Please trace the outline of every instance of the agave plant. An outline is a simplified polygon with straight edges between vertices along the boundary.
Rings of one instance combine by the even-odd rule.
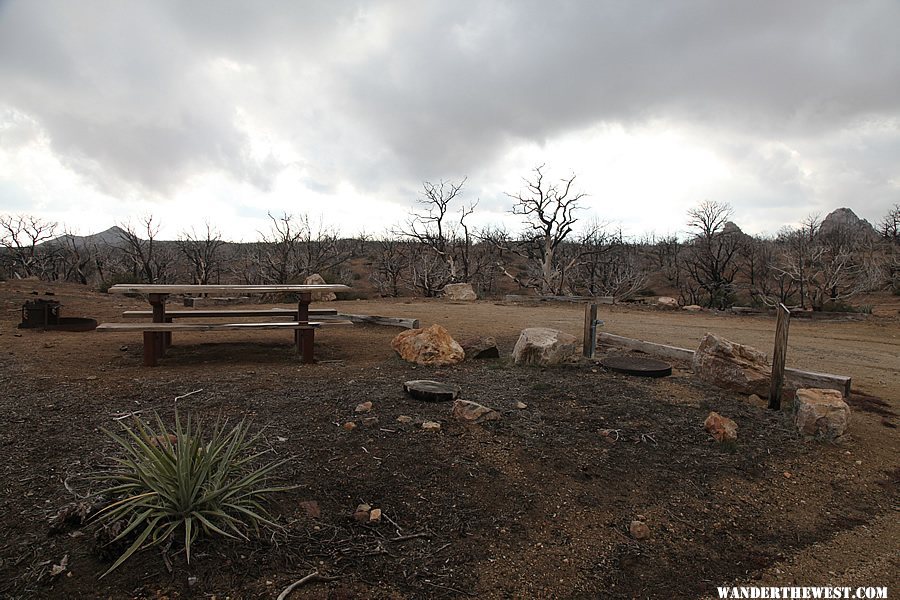
[[[262,504],[268,494],[290,488],[268,486],[268,478],[272,471],[287,461],[281,460],[255,467],[260,454],[252,450],[260,434],[250,436],[248,424],[244,419],[229,429],[227,422],[217,421],[205,443],[201,423],[193,425],[189,414],[183,421],[176,410],[174,430],[168,431],[159,416],[155,414],[156,428],[135,419],[134,427],[123,424],[124,436],[105,431],[124,451],[124,456],[114,458],[117,465],[112,471],[96,476],[110,486],[99,493],[115,500],[98,514],[96,518],[109,523],[120,521],[126,525],[110,543],[137,534],[130,546],[101,577],[107,575],[140,549],[166,543],[183,536],[186,561],[190,562],[191,544],[201,535],[246,539],[250,530],[259,531],[260,526],[278,527]]]

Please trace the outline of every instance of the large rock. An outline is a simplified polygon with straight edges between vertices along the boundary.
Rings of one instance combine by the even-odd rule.
[[[467,359],[500,358],[499,350],[496,344],[496,340],[492,337],[477,336],[460,340],[459,342],[465,353]]]
[[[450,300],[465,301],[472,301],[477,300],[477,295],[472,287],[472,285],[468,283],[458,283],[454,284],[447,284],[442,290],[443,297]]]
[[[391,342],[391,346],[404,360],[418,364],[440,366],[457,364],[463,361],[465,357],[464,349],[453,339],[445,328],[436,324],[428,328],[413,329],[404,331],[397,335]]]
[[[850,408],[844,400],[841,392],[829,389],[801,388],[796,391],[796,405],[795,423],[800,433],[807,435],[829,440],[836,440],[842,437],[850,421]]]
[[[674,308],[678,308],[678,302],[675,298],[671,297],[664,296],[660,296],[657,300],[657,304],[661,306]]]
[[[332,301],[336,300],[336,293],[329,291],[324,291],[322,292],[313,292],[310,299],[314,302]],[[305,285],[326,285],[327,283],[322,276],[316,273],[309,276],[305,279]]]
[[[716,441],[721,442],[733,442],[737,440],[737,425],[732,419],[722,416],[715,412],[711,412],[705,420],[704,425],[707,432],[711,434]]]
[[[494,420],[499,420],[501,416],[499,412],[477,403],[471,401],[461,400],[456,400],[453,405],[452,410],[452,416],[458,419],[478,423]]]
[[[549,328],[527,328],[521,332],[512,354],[514,362],[518,365],[533,365],[548,366],[562,363],[572,358],[576,352],[576,340],[575,336]]]
[[[749,346],[734,343],[708,332],[701,341],[700,345],[693,358],[692,368],[695,375],[700,379],[719,387],[748,395],[755,394],[761,397],[768,397],[771,368],[765,355]]]

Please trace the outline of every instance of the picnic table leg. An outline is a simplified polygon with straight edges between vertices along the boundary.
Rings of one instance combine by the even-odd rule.
[[[314,362],[314,329],[300,329],[296,330],[296,338],[298,345],[298,350],[301,355],[301,362],[305,364],[310,364]],[[297,320],[301,323],[309,323],[309,305],[311,302],[311,292],[301,292],[298,296],[298,309]]]
[[[157,355],[156,351],[157,345],[157,333],[145,331],[143,334],[143,344],[144,366],[152,367],[157,365]]]
[[[149,299],[153,312],[153,323],[162,323],[167,322],[165,314],[165,305],[167,294],[149,294]],[[171,341],[171,337],[168,337],[164,331],[159,333],[154,333],[156,348],[156,356],[164,356],[166,347]]]
[[[315,330],[311,328],[309,329],[297,330],[299,334],[299,342],[298,349],[301,355],[301,362],[305,364],[310,364],[314,363],[314,336]]]

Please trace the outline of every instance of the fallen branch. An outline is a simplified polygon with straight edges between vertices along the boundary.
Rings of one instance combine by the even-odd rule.
[[[396,537],[386,541],[393,542],[399,542],[406,541],[411,539],[427,537],[431,537],[431,533],[426,531],[414,534],[410,534]]]
[[[182,399],[187,397],[201,392],[205,390],[202,389],[198,389],[182,395],[175,398],[175,402]]]
[[[323,576],[316,570],[288,586],[278,595],[277,600],[285,600],[294,589],[306,583],[316,581],[331,581],[339,579],[339,577],[335,577]]]

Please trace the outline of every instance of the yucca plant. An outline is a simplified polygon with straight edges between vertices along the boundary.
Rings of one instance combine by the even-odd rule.
[[[192,425],[190,414],[183,421],[176,410],[174,431],[167,430],[160,417],[155,415],[156,428],[135,419],[133,427],[123,424],[124,436],[104,430],[119,446],[124,455],[113,459],[117,467],[96,477],[110,486],[98,493],[114,501],[97,514],[97,518],[108,523],[123,522],[125,526],[110,544],[136,534],[134,541],[101,577],[107,575],[140,549],[166,543],[183,536],[186,560],[190,562],[191,546],[200,534],[245,539],[250,530],[259,531],[260,526],[277,527],[262,504],[268,494],[290,488],[268,486],[269,474],[288,460],[281,460],[255,466],[262,453],[252,450],[260,434],[250,435],[248,423],[244,419],[229,429],[227,422],[216,421],[206,442],[201,424]]]

